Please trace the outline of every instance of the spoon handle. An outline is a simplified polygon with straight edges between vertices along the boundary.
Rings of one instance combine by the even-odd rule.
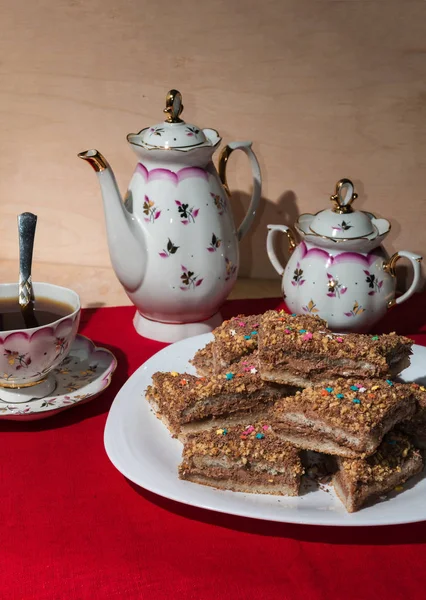
[[[20,257],[19,262],[20,271],[19,278],[19,303],[21,307],[26,307],[29,303],[34,301],[34,294],[32,284],[31,272],[33,253],[34,240],[37,220],[37,216],[31,213],[27,212],[19,215],[18,218],[19,244],[19,253]]]

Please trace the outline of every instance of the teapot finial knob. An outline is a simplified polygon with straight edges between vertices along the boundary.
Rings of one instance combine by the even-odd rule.
[[[336,183],[335,192],[334,194],[330,196],[330,200],[334,203],[333,211],[340,214],[345,214],[353,212],[351,204],[358,196],[358,194],[354,192],[354,187],[353,183],[349,179],[343,178]]]
[[[170,90],[166,97],[166,108],[162,111],[168,115],[166,122],[173,123],[179,123],[183,121],[179,117],[182,112],[184,107],[182,103],[182,96],[180,92],[176,90]]]

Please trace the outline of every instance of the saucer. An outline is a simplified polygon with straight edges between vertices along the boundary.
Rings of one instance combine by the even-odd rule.
[[[109,386],[112,375],[117,365],[117,358],[106,348],[96,347],[90,339],[78,334],[67,357],[51,372],[55,381],[54,390],[43,397],[30,399],[26,403],[18,402],[14,403],[2,398],[2,391],[0,387],[0,419],[13,420],[35,420],[52,416],[77,404],[81,404],[93,399]]]

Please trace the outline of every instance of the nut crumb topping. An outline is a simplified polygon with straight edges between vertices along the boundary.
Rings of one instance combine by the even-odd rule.
[[[243,464],[260,461],[271,463],[284,463],[295,475],[300,476],[304,471],[299,456],[299,450],[289,443],[277,438],[269,424],[257,423],[249,426],[236,426],[224,429],[205,431],[201,433],[189,435],[186,440],[183,453],[183,459],[189,459],[196,455],[215,457],[227,457],[233,461],[239,461]]]
[[[239,315],[224,322],[217,328],[213,332],[214,337],[213,354],[215,362],[215,370],[227,366],[238,360],[242,357],[253,352],[258,347],[258,329],[260,325],[261,315],[255,315],[247,316]]]
[[[395,383],[389,380],[363,379],[359,380],[339,378],[331,381],[327,384],[315,385],[298,392],[292,397],[283,398],[277,401],[272,409],[274,417],[278,421],[288,413],[302,413],[307,418],[320,419],[327,424],[357,434],[368,432],[373,428],[380,425],[383,420],[400,405],[414,404],[414,399],[411,388],[405,384]]]
[[[412,340],[394,333],[373,336],[353,333],[342,335],[336,334],[327,329],[327,324],[317,317],[309,315],[289,315],[284,312],[269,311],[262,316],[259,338],[260,360],[262,364],[274,366],[286,363],[289,356],[293,358],[307,358],[318,363],[318,368],[322,368],[329,363],[339,365],[339,360],[343,371],[348,361],[358,363],[364,367],[365,363],[369,363],[369,369],[373,368],[371,375],[380,377],[386,375],[394,359],[400,359],[411,354]]]
[[[362,484],[366,485],[378,482],[380,483],[385,482],[393,474],[401,471],[401,467],[415,455],[419,457],[419,452],[414,448],[407,437],[399,433],[393,432],[386,435],[382,443],[374,454],[366,458],[351,460],[353,459],[340,459],[340,468],[343,472],[342,475],[347,479],[358,485]]]

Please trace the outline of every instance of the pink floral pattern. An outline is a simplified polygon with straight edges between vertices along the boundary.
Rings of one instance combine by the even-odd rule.
[[[57,384],[54,396],[48,396],[42,399],[30,401],[32,403],[12,404],[2,403],[0,398],[0,419],[5,419],[39,414],[36,418],[52,415],[59,411],[70,407],[85,400],[96,397],[100,392],[108,386],[117,363],[115,358],[109,350],[102,348],[98,348],[87,338],[78,335],[71,347],[70,354],[53,371]]]
[[[302,286],[305,282],[305,279],[303,279],[303,271],[300,267],[300,263],[298,261],[296,267],[296,268],[293,273],[293,277],[291,282],[293,286],[297,286],[298,287]]]
[[[312,298],[307,305],[302,307],[303,311],[312,314],[314,314],[319,312],[318,308],[316,307],[316,303],[315,303]]]
[[[160,252],[159,251],[159,256],[163,258],[167,258],[172,255],[176,253],[179,248],[179,246],[174,245],[170,238],[169,238],[165,248]]]
[[[187,291],[199,287],[202,283],[204,279],[201,278],[192,271],[183,265],[181,266],[182,273],[180,278],[183,285],[179,286],[182,291]]]
[[[28,353],[21,354],[17,351],[8,350],[5,347],[4,352],[4,356],[7,357],[7,361],[10,366],[14,366],[17,371],[23,368],[27,368],[32,363],[31,358]]]
[[[221,241],[213,232],[212,237],[210,244],[210,246],[206,249],[210,252],[216,252],[217,250],[221,245]]]
[[[341,295],[345,294],[348,288],[339,282],[338,278],[333,276],[331,273],[327,273],[328,282],[327,287],[328,291],[327,296],[332,298],[336,297],[340,300]]]
[[[364,270],[364,274],[366,275],[366,283],[368,283],[370,290],[368,293],[371,296],[377,294],[375,293],[380,293],[381,290],[383,285],[383,280],[379,281],[377,277],[372,273],[371,274],[368,270]]]
[[[187,225],[190,223],[195,223],[195,220],[200,210],[193,207],[189,208],[189,204],[182,203],[180,200],[175,200],[176,205],[178,206],[178,210],[181,220],[181,224]]]
[[[161,210],[157,209],[154,202],[145,194],[143,208],[143,212],[146,217],[144,217],[145,222],[153,223],[159,218],[161,214]]]
[[[218,211],[219,215],[223,215],[226,210],[226,203],[225,199],[220,196],[220,195],[210,192],[210,194],[214,201],[214,203]]]
[[[237,270],[237,266],[236,265],[232,263],[233,262],[226,257],[225,258],[225,269],[226,267],[225,281],[227,281],[231,279],[231,278],[235,276]]]
[[[353,317],[361,315],[366,310],[357,302],[359,301],[355,301],[352,310],[343,314],[348,317]]]

